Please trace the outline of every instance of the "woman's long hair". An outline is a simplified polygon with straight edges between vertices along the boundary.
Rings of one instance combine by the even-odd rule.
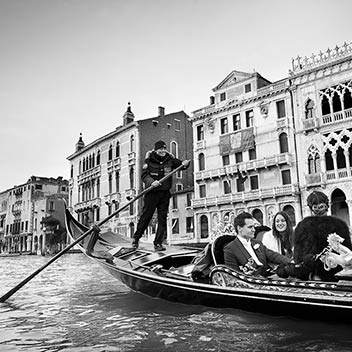
[[[283,211],[278,211],[275,215],[273,219],[272,228],[272,232],[275,238],[278,238],[281,242],[281,244],[285,252],[285,256],[292,257],[293,253],[292,249],[293,245],[293,228],[292,223],[287,213]],[[281,232],[279,232],[276,228],[275,222],[278,215],[280,215],[285,219],[287,226],[285,231]]]

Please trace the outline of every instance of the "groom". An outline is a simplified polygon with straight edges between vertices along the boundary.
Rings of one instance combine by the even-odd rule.
[[[287,264],[291,262],[289,258],[271,250],[266,247],[259,241],[253,239],[255,234],[255,221],[251,214],[242,211],[234,220],[234,226],[237,233],[237,238],[224,247],[224,256],[225,264],[231,268],[248,273],[248,267],[254,267],[256,273],[264,276],[271,271],[270,264]]]

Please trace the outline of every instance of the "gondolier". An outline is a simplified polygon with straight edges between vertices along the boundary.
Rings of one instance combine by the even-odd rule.
[[[167,217],[169,204],[169,200],[171,196],[170,191],[172,184],[172,179],[170,178],[161,183],[158,181],[164,177],[164,176],[183,164],[186,169],[189,165],[189,161],[182,162],[167,151],[167,147],[165,142],[160,140],[155,143],[153,151],[147,153],[147,157],[143,166],[141,177],[146,187],[154,186],[154,188],[144,196],[144,203],[141,216],[137,225],[137,229],[133,236],[132,247],[137,249],[139,245],[139,240],[148,226],[151,219],[154,213],[155,209],[157,209],[158,226],[154,241],[154,249],[157,251],[162,251],[166,249],[162,244],[163,239],[167,226]]]

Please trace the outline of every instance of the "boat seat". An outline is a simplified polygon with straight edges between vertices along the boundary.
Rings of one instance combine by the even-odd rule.
[[[236,236],[230,235],[223,235],[221,236],[216,238],[213,242],[211,246],[211,248],[212,258],[215,265],[225,264],[224,263],[224,254],[223,250],[225,245],[232,241],[236,238]]]

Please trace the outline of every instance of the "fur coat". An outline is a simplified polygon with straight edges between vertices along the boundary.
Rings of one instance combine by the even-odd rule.
[[[352,250],[351,240],[348,226],[344,221],[337,217],[324,215],[325,216],[310,216],[303,219],[296,227],[294,235],[294,261],[296,265],[292,272],[288,271],[288,275],[296,276],[302,279],[306,280],[317,275],[322,281],[336,281],[334,275],[343,269],[339,266],[329,271],[326,271],[322,262],[318,259],[316,260],[314,256],[322,252],[328,245],[327,238],[329,234],[336,233],[345,240],[342,244]]]

